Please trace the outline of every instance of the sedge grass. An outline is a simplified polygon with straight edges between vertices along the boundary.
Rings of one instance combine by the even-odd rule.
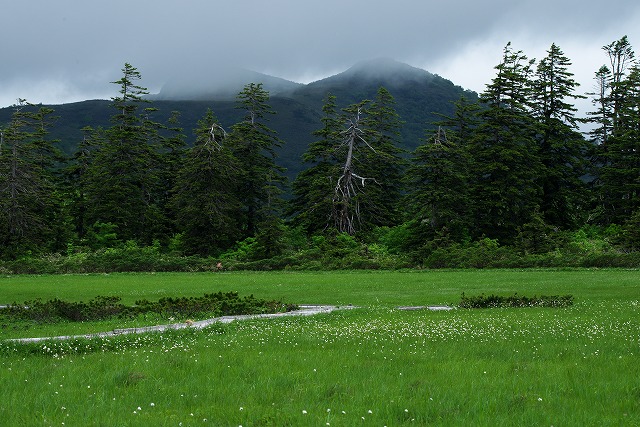
[[[168,296],[200,296],[206,292],[237,291],[242,295],[253,294],[258,298],[277,299],[298,304],[375,305],[384,306],[457,304],[463,291],[469,295],[484,293],[533,295],[573,294],[576,300],[615,301],[638,297],[640,293],[640,272],[636,270],[577,270],[559,271],[549,270],[413,271],[391,272],[283,272],[257,273],[239,272],[219,274],[171,274],[51,275],[0,277],[0,304],[18,303],[37,298],[44,300],[55,298],[73,301],[88,300],[99,295],[120,296],[124,304],[132,304],[138,299],[156,300]],[[42,332],[42,336],[81,334],[126,327],[136,327],[169,320],[147,315],[134,319],[99,322],[40,325],[22,324],[0,329],[0,338],[24,337],[26,326],[29,333]]]
[[[420,291],[405,289],[409,295],[393,293],[409,285],[398,285],[399,276],[387,274],[388,288],[373,273],[336,275],[341,283],[332,283],[325,274],[325,290],[343,295],[324,295],[322,303],[350,298],[359,308],[306,318],[256,319],[202,329],[97,340],[54,341],[27,345],[4,342],[0,343],[0,379],[4,396],[0,401],[0,419],[7,425],[150,425],[281,426],[328,425],[335,426],[374,425],[510,425],[640,425],[640,296],[637,272],[611,271],[561,272],[492,272],[475,276],[462,272],[403,276],[406,282],[421,283]],[[536,293],[571,293],[577,298],[574,307],[560,309],[545,308],[432,311],[398,311],[392,306],[446,303],[463,292]],[[341,280],[351,277],[356,284],[354,293]],[[363,296],[373,287],[378,301]],[[297,296],[310,297],[304,288]],[[282,281],[280,274],[268,280]],[[489,279],[500,289],[490,288]],[[242,280],[253,280],[248,273]]]
[[[485,293],[532,295],[556,295],[573,294],[576,300],[615,301],[640,295],[640,270],[611,269],[547,270],[533,270],[387,271],[327,272],[240,272],[206,273],[93,274],[83,275],[25,275],[0,277],[0,304],[21,303],[38,298],[44,301],[55,298],[71,301],[88,301],[97,296],[120,296],[123,304],[131,304],[140,299],[154,301],[163,297],[200,296],[206,293],[236,291],[241,297],[252,294],[258,299],[279,300],[293,304],[370,305],[391,307],[403,305],[454,305],[458,303],[463,292],[469,295]],[[0,338],[67,335],[75,335],[108,331],[119,328],[131,328],[171,322],[167,319],[158,319],[150,316],[135,319],[98,322],[36,325],[24,323],[0,327]]]
[[[348,425],[636,425],[640,420],[639,323],[636,304],[577,306],[567,309],[512,309],[403,312],[386,308],[363,308],[314,317],[245,321],[201,331],[193,330],[122,338],[120,345],[94,346],[91,351],[63,351],[70,343],[46,343],[54,350],[25,356],[23,349],[3,356],[0,368],[3,389],[0,416],[12,425],[177,425]]]
[[[560,270],[543,269],[539,270],[468,270],[450,271],[442,270],[294,272],[251,272],[197,273],[130,273],[67,275],[32,275],[0,276],[0,305],[36,299],[89,300],[99,295],[120,295],[124,304],[131,304],[139,299],[155,300],[169,296],[200,296],[206,293],[236,291],[242,295],[251,294],[263,299],[280,299],[301,304],[369,305],[443,304],[458,301],[462,292],[469,294],[488,292],[500,293],[555,294],[570,293],[588,298],[616,299],[621,295],[637,292],[639,287],[640,270],[610,269],[592,269]]]

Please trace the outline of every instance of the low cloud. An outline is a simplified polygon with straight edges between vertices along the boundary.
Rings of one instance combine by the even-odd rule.
[[[502,47],[509,41],[531,57],[540,57],[553,42],[557,43],[575,63],[573,71],[583,84],[604,60],[600,47],[627,34],[632,44],[640,45],[640,5],[634,0],[610,0],[606,8],[617,13],[602,13],[602,3],[593,1],[566,1],[514,2],[505,0],[432,2],[401,0],[374,2],[362,0],[329,0],[304,2],[289,0],[226,2],[199,0],[172,2],[165,0],[112,0],[108,2],[88,2],[84,0],[59,0],[30,2],[10,2],[3,6],[0,53],[4,65],[0,69],[0,106],[9,105],[19,96],[34,102],[57,103],[90,98],[115,96],[117,89],[108,83],[118,79],[124,62],[129,62],[143,74],[143,84],[155,93],[169,79],[198,70],[199,75],[206,75],[222,65],[238,66],[300,82],[315,80],[344,70],[359,61],[381,57],[389,57],[438,74],[472,90],[481,91],[493,76],[493,67],[499,60]]]

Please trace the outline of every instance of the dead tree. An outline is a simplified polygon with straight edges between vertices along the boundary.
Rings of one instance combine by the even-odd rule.
[[[222,149],[221,141],[218,141],[218,137],[216,135],[216,130],[221,132],[220,140],[227,138],[227,133],[221,125],[214,123],[209,130],[209,134],[208,139],[205,145],[211,144],[214,150],[218,151]]]
[[[374,178],[369,178],[358,175],[353,169],[354,152],[358,145],[363,144],[370,149],[375,152],[363,137],[364,133],[359,127],[360,121],[361,109],[359,106],[355,115],[350,121],[348,129],[343,132],[344,137],[342,147],[347,146],[347,154],[341,175],[338,179],[335,187],[333,199],[333,215],[336,228],[340,232],[345,232],[351,235],[357,231],[356,225],[359,221],[360,213],[357,195],[363,191],[367,180],[372,180],[376,182]]]
[[[433,143],[437,145],[442,145],[449,146],[448,142],[445,130],[444,131],[440,125],[438,129],[433,138]]]

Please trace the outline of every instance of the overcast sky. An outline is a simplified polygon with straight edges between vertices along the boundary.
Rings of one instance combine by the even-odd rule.
[[[166,80],[190,68],[208,69],[226,63],[304,83],[322,78],[344,70],[360,60],[389,57],[440,75],[465,88],[481,92],[494,75],[503,48],[508,42],[531,58],[541,58],[552,43],[556,43],[573,62],[572,70],[584,93],[592,89],[594,72],[608,60],[601,47],[627,35],[640,57],[640,2],[636,0],[465,0],[434,1],[430,0],[130,0],[0,0],[0,107],[14,104],[17,98],[25,98],[31,102],[56,104],[95,98],[107,99],[117,94],[117,87],[109,83],[120,78],[123,64],[128,61],[143,74],[142,85],[156,93]]]

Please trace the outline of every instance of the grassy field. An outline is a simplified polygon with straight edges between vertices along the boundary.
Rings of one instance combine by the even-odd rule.
[[[517,271],[488,270],[478,271],[336,272],[314,273],[131,274],[75,276],[24,276],[0,278],[0,304],[48,297],[84,301],[99,295],[120,295],[127,304],[141,298],[198,295],[208,292],[235,290],[241,294],[301,304],[354,304],[357,308],[312,317],[250,320],[207,328],[95,340],[51,341],[34,345],[17,345],[5,340],[0,343],[1,421],[4,425],[199,426],[276,426],[519,425],[573,426],[640,425],[640,271],[634,270]],[[462,292],[469,294],[575,295],[575,306],[562,309],[545,308],[433,311],[401,311],[394,308],[401,305],[456,304]],[[3,328],[1,338],[16,337],[20,331]],[[82,325],[87,332],[110,325]],[[27,335],[37,335],[47,329],[29,329]]]

